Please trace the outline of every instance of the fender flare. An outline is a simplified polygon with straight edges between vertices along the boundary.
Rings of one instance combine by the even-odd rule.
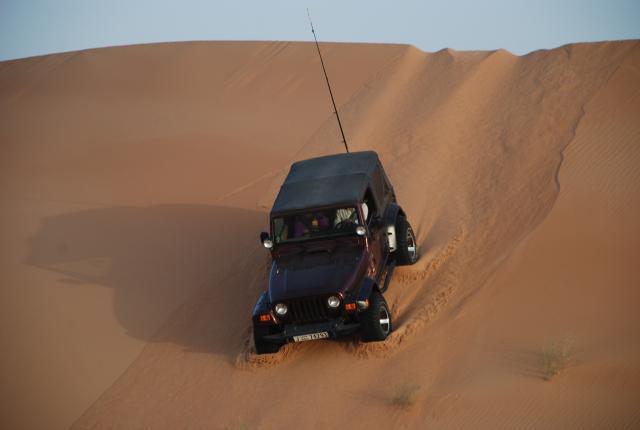
[[[253,316],[255,320],[260,314],[269,312],[270,311],[267,292],[265,290],[260,296],[257,301],[253,311]]]
[[[374,289],[379,290],[378,286],[373,279],[367,277],[363,280],[356,297],[356,301],[360,301],[367,300]]]
[[[397,243],[396,232],[395,228],[397,216],[400,215],[406,216],[403,210],[397,203],[393,202],[387,208],[385,212],[383,220],[384,228],[386,231],[389,248],[389,252],[394,252],[397,248]]]

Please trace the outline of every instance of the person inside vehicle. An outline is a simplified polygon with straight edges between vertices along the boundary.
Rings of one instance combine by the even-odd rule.
[[[341,208],[337,209],[333,224],[334,228],[339,227],[346,225],[351,225],[357,222],[357,214],[355,208],[349,207],[351,208]]]
[[[294,227],[294,237],[298,238],[310,235],[308,234],[326,231],[329,227],[329,220],[323,212],[311,212],[296,216]]]
[[[341,208],[336,210],[336,217],[335,215],[333,226],[339,228],[346,225],[358,225],[359,223],[358,216],[355,208],[350,208]],[[368,205],[363,202],[362,205],[362,209],[365,220],[367,219],[368,215]]]

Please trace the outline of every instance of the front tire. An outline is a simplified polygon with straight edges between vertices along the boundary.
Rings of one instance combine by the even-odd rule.
[[[410,225],[405,216],[399,214],[396,221],[397,248],[396,253],[396,261],[398,265],[410,265],[415,264],[418,259],[417,245],[415,235]]]
[[[262,336],[269,332],[258,328],[254,327],[254,343],[255,351],[257,355],[277,353],[282,345],[281,344],[269,342],[262,339]]]
[[[361,339],[363,342],[382,341],[386,339],[392,330],[392,322],[390,312],[387,304],[382,294],[377,291],[373,291],[370,296],[369,301],[369,307],[366,311],[362,313],[361,320]]]

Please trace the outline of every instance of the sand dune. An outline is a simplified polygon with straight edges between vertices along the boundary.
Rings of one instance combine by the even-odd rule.
[[[421,258],[416,266],[398,269],[388,293],[397,328],[385,343],[363,345],[354,340],[289,345],[274,357],[252,355],[249,314],[264,282],[269,259],[255,238],[267,223],[267,213],[291,161],[343,150],[313,45],[305,43],[179,43],[100,49],[0,63],[1,208],[3,245],[0,249],[3,353],[0,372],[3,428],[141,428],[330,428],[347,423],[357,428],[492,427],[638,427],[637,394],[640,388],[637,249],[640,239],[640,41],[572,45],[519,57],[504,51],[427,53],[405,45],[322,44],[350,148],[377,150],[418,235]],[[573,347],[571,368],[547,382],[540,362],[542,347],[553,338],[569,338]],[[415,385],[415,404],[405,409],[392,404],[395,391]]]

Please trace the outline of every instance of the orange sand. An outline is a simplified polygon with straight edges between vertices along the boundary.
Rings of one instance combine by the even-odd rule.
[[[0,343],[0,423],[2,428],[333,428],[346,425],[355,428],[631,428],[640,426],[639,252],[640,232],[640,41],[572,45],[517,57],[505,51],[426,53],[404,45],[323,44],[322,48],[351,149],[376,149],[418,236],[421,258],[416,266],[398,269],[387,295],[394,313],[396,330],[385,343],[364,345],[352,340],[288,345],[278,355],[257,357],[250,352],[250,311],[264,286],[268,257],[256,238],[266,226],[268,211],[290,162],[343,149],[313,44],[230,42],[164,44],[98,49],[0,63],[0,223],[3,241],[0,250]],[[553,340],[568,338],[574,348],[568,369],[545,381],[540,351]],[[393,403],[396,391],[415,385],[413,404],[405,409]]]

